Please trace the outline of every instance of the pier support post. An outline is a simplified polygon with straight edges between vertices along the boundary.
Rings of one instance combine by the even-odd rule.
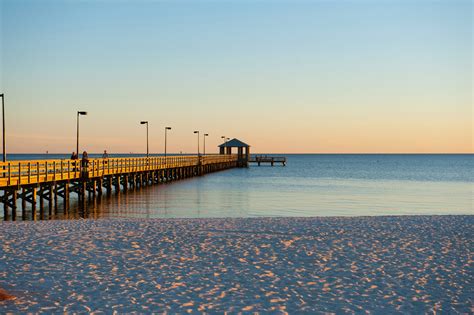
[[[135,175],[133,174],[131,174],[129,178],[129,183],[130,189],[135,189]]]
[[[80,203],[81,203],[85,206],[86,201],[86,197],[87,185],[86,181],[82,180],[80,183],[79,192],[79,197]]]
[[[115,188],[116,194],[119,194],[121,189],[120,186],[120,175],[116,175],[115,178]]]
[[[123,186],[124,192],[127,192],[128,188],[129,177],[128,175],[124,175],[123,178]]]
[[[55,182],[53,186],[54,203],[54,211],[56,215],[58,212],[58,192],[57,194],[58,188],[58,186]]]
[[[40,188],[39,194],[40,192],[40,219],[43,220],[44,218],[44,188],[42,185]]]
[[[8,195],[7,190],[3,190],[3,194],[2,199],[3,197],[4,214],[4,220],[7,221],[8,219],[8,213],[9,209],[8,202]]]
[[[101,178],[98,179],[97,193],[99,198],[103,197],[102,196],[102,195],[103,179]]]
[[[50,217],[52,216],[53,212],[53,198],[54,190],[53,185],[49,185],[48,198],[48,208],[49,212],[48,212]]]
[[[22,188],[21,198],[22,200],[22,220],[26,220],[26,204],[27,190],[26,188]]]
[[[36,220],[37,219],[36,206],[37,192],[37,188],[35,187],[33,188],[32,189],[32,197],[31,195],[32,201],[32,220]]]
[[[110,196],[112,191],[112,180],[113,182],[112,176],[109,176],[106,180],[106,187],[107,195]]]
[[[12,204],[11,202],[12,210],[12,220],[15,221],[16,221],[17,211],[17,202],[18,192],[15,188],[12,192]]]
[[[97,181],[94,179],[91,184],[92,185],[91,189],[92,187],[92,196],[94,200],[96,198],[97,190]]]
[[[67,183],[64,183],[64,187],[63,192],[64,193],[63,200],[63,209],[64,213],[67,213],[69,209],[69,202],[70,198],[69,193],[69,182],[65,182]]]

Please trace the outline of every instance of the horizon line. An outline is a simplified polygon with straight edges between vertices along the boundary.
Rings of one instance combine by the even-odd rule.
[[[431,155],[435,154],[442,155],[474,155],[474,152],[314,152],[310,153],[292,152],[257,152],[253,153],[250,153],[250,155],[261,154],[273,154],[271,155],[279,154],[302,155],[349,155],[354,154],[363,155],[378,155],[382,154],[389,155]],[[14,154],[19,155],[34,155],[32,154],[43,155],[56,154],[67,155],[71,153],[59,152],[47,152],[49,153],[42,152],[38,152],[20,153],[14,152],[12,153],[7,153],[6,156]],[[110,155],[128,154],[141,155],[145,156],[148,154],[140,152],[138,153],[132,152],[120,152],[114,153],[106,152]],[[168,156],[175,155],[192,155],[198,152],[188,152],[178,153],[174,153],[167,153]],[[149,153],[149,155],[164,155],[163,151],[162,153]],[[103,152],[88,152],[88,154],[103,154]],[[206,153],[206,155],[220,155],[218,152],[216,153]],[[204,155],[202,151],[199,155]]]

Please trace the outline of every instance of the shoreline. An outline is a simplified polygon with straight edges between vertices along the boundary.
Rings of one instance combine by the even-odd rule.
[[[26,221],[19,221],[1,225],[0,246],[0,287],[17,299],[0,302],[0,310],[7,312],[89,312],[93,311],[144,312],[158,311],[183,312],[255,311],[342,312],[381,311],[414,313],[436,311],[470,313],[473,309],[473,215],[406,215],[398,216],[321,217],[287,217],[143,219],[127,218],[70,220]]]
[[[38,219],[34,220],[29,219],[25,220],[19,219],[15,220],[3,221],[0,224],[9,224],[28,223],[37,224],[42,222],[75,221],[112,221],[117,220],[122,221],[180,221],[207,220],[211,221],[216,220],[248,220],[271,219],[293,219],[297,220],[302,219],[360,219],[383,218],[390,218],[429,217],[474,217],[474,214],[457,213],[441,214],[435,213],[437,214],[394,214],[372,215],[331,215],[309,216],[290,216],[284,215],[262,216],[230,217],[171,217],[167,218],[163,217],[155,217],[151,218],[124,216],[99,216],[95,217],[91,216],[86,217],[82,217],[78,214],[75,216],[67,217],[57,216],[53,218]],[[0,219],[4,219],[1,216]]]

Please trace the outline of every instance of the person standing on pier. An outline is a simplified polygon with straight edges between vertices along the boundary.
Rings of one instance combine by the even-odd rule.
[[[102,156],[102,159],[104,159],[103,163],[105,164],[103,165],[107,165],[108,161],[107,162],[108,156],[108,154],[106,150],[104,150],[104,152]]]
[[[88,154],[85,150],[82,155],[81,166],[81,168],[83,175],[88,174],[88,167],[89,161]]]
[[[72,152],[72,154],[70,158],[72,161],[73,159],[73,169],[72,167],[73,172],[76,172],[78,168],[77,166],[78,154],[77,156],[76,152]]]

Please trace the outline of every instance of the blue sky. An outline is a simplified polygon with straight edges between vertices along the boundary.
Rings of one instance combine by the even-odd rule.
[[[75,111],[87,110],[91,113],[81,121],[83,144],[88,151],[144,152],[142,120],[150,120],[150,149],[155,152],[162,152],[164,125],[173,126],[169,144],[171,152],[193,152],[195,148],[194,130],[211,133],[207,144],[214,149],[222,135],[240,138],[249,143],[259,152],[472,152],[472,2],[468,1],[21,1],[1,0],[1,64],[0,90],[7,95],[9,150],[16,152],[69,152],[75,147]]]

